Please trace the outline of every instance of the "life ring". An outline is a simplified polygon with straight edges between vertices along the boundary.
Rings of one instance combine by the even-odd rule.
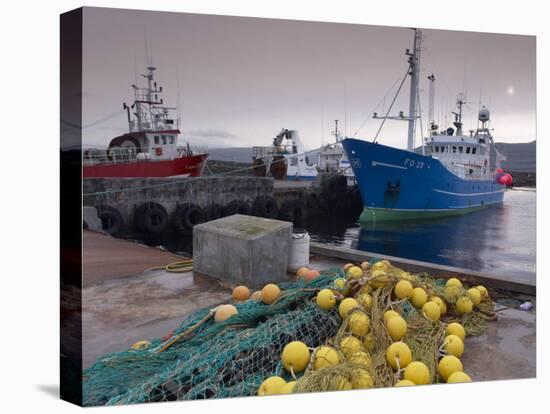
[[[250,206],[245,201],[241,200],[234,200],[224,207],[223,214],[225,216],[229,216],[237,214],[246,215],[250,214]]]
[[[111,206],[107,205],[100,205],[96,207],[98,217],[101,222],[102,230],[111,235],[115,235],[119,234],[123,226],[123,219],[121,213],[115,208]]]
[[[292,222],[295,226],[299,227],[303,227],[303,206],[299,201],[293,200],[291,201],[287,201],[282,204],[279,213],[279,219],[285,221]]]
[[[163,206],[155,202],[146,202],[137,207],[134,214],[134,223],[137,229],[143,233],[150,234],[158,234],[163,232],[168,227],[168,214]]]
[[[269,196],[260,196],[255,199],[251,210],[251,214],[255,216],[268,218],[273,219],[277,217],[279,212],[279,208],[277,202],[273,197]]]
[[[207,218],[205,211],[201,207],[196,204],[192,203],[183,203],[185,204],[178,205],[173,215],[173,222],[177,230],[183,233],[188,233],[192,232],[194,226],[201,223],[205,222]]]

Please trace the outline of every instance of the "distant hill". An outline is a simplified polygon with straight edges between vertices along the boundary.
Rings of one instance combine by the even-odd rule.
[[[536,140],[528,143],[497,143],[495,144],[498,150],[508,158],[503,164],[505,170],[516,172],[521,172],[532,173],[536,172]]]
[[[233,162],[244,163],[248,164],[252,162],[252,148],[248,147],[229,147],[225,148],[209,148],[209,159],[215,161]],[[311,151],[313,152],[308,152],[307,157],[314,162],[318,157],[318,151]]]
[[[252,147],[228,147],[226,148],[209,148],[209,159],[217,161],[226,161],[244,163],[248,164],[252,162]]]
[[[505,155],[507,159],[504,164],[504,169],[513,172],[519,172],[532,173],[536,172],[536,140],[528,143],[496,143],[498,150]],[[252,162],[252,149],[249,147],[228,147],[226,148],[213,148],[209,149],[209,159],[219,161],[244,163],[248,164]],[[313,152],[307,155],[311,159],[317,159],[317,153]],[[416,151],[420,151],[419,147]]]

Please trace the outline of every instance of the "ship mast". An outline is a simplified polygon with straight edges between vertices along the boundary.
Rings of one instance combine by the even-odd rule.
[[[415,33],[412,53],[407,49],[405,54],[410,57],[408,58],[409,65],[409,75],[411,76],[410,91],[408,125],[408,137],[407,148],[410,152],[414,150],[414,146],[415,130],[417,113],[416,106],[419,81],[420,59],[420,52],[422,39],[422,35],[420,29],[413,29]]]
[[[338,129],[338,124],[339,120],[335,120],[335,129],[332,133],[335,138],[336,143],[339,143],[340,141],[340,131]]]
[[[408,121],[408,134],[407,149],[414,152],[416,120],[419,116],[417,111],[419,84],[420,58],[420,54],[422,38],[422,34],[420,29],[413,29],[415,34],[414,38],[413,51],[406,49],[405,53],[408,57],[409,68],[405,74],[385,116],[379,116],[377,112],[373,112],[373,119],[381,119],[382,122],[373,141],[375,143],[386,120]],[[404,83],[407,76],[411,76],[409,107],[409,113],[407,117],[402,110],[397,116],[390,116],[389,114]]]

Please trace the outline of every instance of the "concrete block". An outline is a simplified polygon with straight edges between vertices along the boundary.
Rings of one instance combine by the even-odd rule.
[[[286,280],[289,253],[292,231],[292,223],[282,221],[242,215],[234,215],[195,226],[193,230],[193,266],[195,275],[215,278],[229,285],[243,284],[251,288],[258,288],[268,283]]]
[[[82,217],[83,223],[86,223],[87,229],[97,231],[102,231],[102,225],[101,221],[98,216],[96,207],[89,207],[83,206]]]

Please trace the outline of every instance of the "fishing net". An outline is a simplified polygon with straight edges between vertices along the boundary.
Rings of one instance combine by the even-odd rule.
[[[280,355],[285,345],[294,340],[302,341],[312,347],[321,345],[337,333],[340,321],[336,311],[327,312],[318,308],[312,300],[320,288],[331,286],[335,278],[344,274],[339,270],[325,272],[311,282],[298,281],[278,284],[283,293],[275,304],[268,305],[252,300],[236,304],[239,313],[224,322],[215,323],[209,309],[202,309],[194,313],[173,332],[170,338],[153,340],[146,350],[130,350],[104,356],[84,372],[84,405],[108,405],[191,399],[200,399],[255,395],[262,382],[268,377],[276,375],[288,376],[281,364]]]
[[[467,289],[463,287],[446,287],[446,281],[442,279],[434,279],[428,274],[411,274],[393,266],[385,269],[383,278],[373,277],[371,271],[365,271],[364,277],[357,280],[348,280],[345,288],[340,291],[343,295],[357,299],[361,307],[349,313],[342,323],[335,337],[326,342],[342,354],[341,349],[342,339],[351,335],[349,322],[354,312],[365,312],[370,318],[370,332],[362,340],[363,347],[361,351],[367,352],[370,358],[368,363],[360,366],[346,362],[330,367],[316,371],[308,369],[295,385],[295,392],[327,391],[344,389],[366,370],[372,378],[373,387],[392,387],[402,378],[402,371],[394,371],[387,361],[386,352],[389,346],[394,342],[390,336],[384,321],[384,313],[389,310],[393,310],[400,314],[407,323],[407,333],[401,340],[410,348],[413,361],[423,362],[429,370],[430,382],[439,382],[438,369],[439,358],[444,355],[442,349],[445,339],[446,326],[453,321],[462,324],[468,337],[480,335],[486,331],[489,321],[495,319],[493,311],[493,303],[488,296],[469,314],[459,315],[454,306],[459,298],[465,295]],[[415,286],[424,289],[429,299],[436,295],[447,303],[447,312],[437,321],[430,320],[408,300],[396,300],[392,295],[395,285],[401,280],[408,280]],[[367,307],[361,298],[366,293],[373,298]],[[378,261],[370,261],[370,267]],[[372,281],[379,282],[374,284],[372,289]]]
[[[250,300],[236,304],[239,313],[220,323],[214,322],[212,309],[202,309],[195,312],[167,337],[153,340],[145,350],[130,350],[104,356],[84,372],[84,405],[109,405],[178,400],[186,400],[256,395],[260,386],[268,377],[279,376],[288,381],[295,381],[293,392],[310,392],[393,386],[401,378],[402,370],[393,371],[386,358],[386,351],[393,341],[384,322],[384,313],[391,309],[400,314],[407,323],[407,331],[402,340],[411,350],[413,360],[423,362],[429,370],[431,382],[438,382],[437,364],[441,356],[447,323],[458,322],[463,325],[467,335],[480,335],[487,329],[488,321],[494,318],[492,302],[488,296],[469,314],[459,315],[454,307],[457,299],[466,293],[463,287],[449,289],[444,280],[434,279],[427,274],[411,274],[387,263],[381,276],[366,269],[360,278],[345,278],[345,271],[338,269],[322,272],[320,276],[308,282],[301,280],[279,284],[282,293],[274,304],[266,305],[260,301]],[[393,295],[395,284],[402,280],[408,280],[416,287],[422,287],[429,298],[437,296],[443,299],[449,308],[438,322],[430,320],[408,300],[397,300]],[[304,372],[296,374],[284,370],[281,358],[282,349],[291,341],[301,341],[311,349],[310,360]],[[341,319],[337,306],[328,311],[321,309],[315,300],[318,291],[329,288],[336,299],[355,298],[358,304]],[[358,336],[360,350],[352,353],[341,344],[352,335],[351,321],[358,313],[368,320],[367,334]],[[337,356],[338,363],[315,367],[320,345],[330,347]],[[377,262],[371,261],[371,267]]]

